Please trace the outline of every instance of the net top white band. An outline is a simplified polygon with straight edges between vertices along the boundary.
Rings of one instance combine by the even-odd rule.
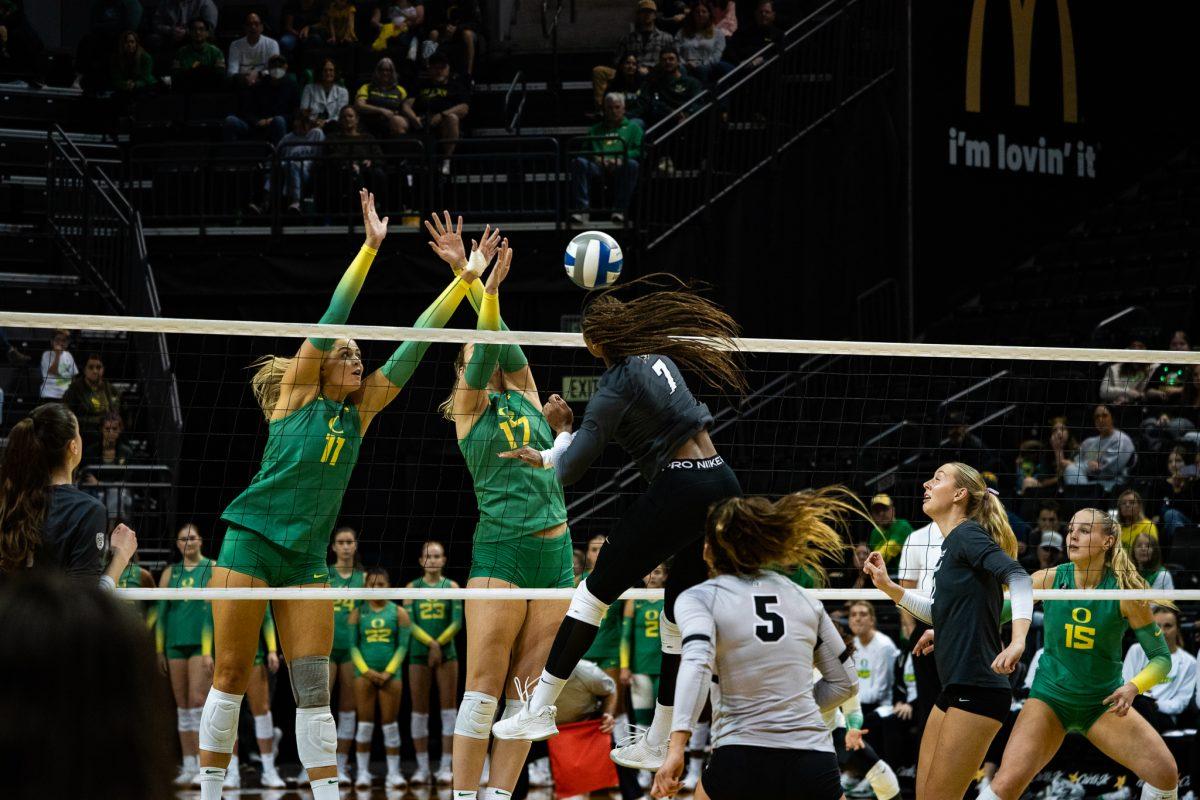
[[[298,338],[358,338],[381,341],[422,341],[461,344],[479,342],[556,347],[582,347],[584,343],[581,334],[552,332],[482,331],[471,329],[437,329],[363,325],[351,326],[227,320],[6,312],[0,312],[0,326],[50,329],[61,328],[106,331]],[[915,343],[740,338],[733,341],[741,351],[759,353],[793,353],[817,355],[839,355],[1060,361],[1189,364],[1200,363],[1200,351],[1131,350],[1108,348],[1067,348]]]

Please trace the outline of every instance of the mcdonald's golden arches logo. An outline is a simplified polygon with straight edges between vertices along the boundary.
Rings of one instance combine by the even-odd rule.
[[[1025,107],[1030,105],[1031,56],[1034,18],[1037,0],[1009,0],[1013,43],[1014,105]],[[1078,123],[1078,107],[1074,42],[1068,0],[1056,0],[1059,31],[1063,105],[1063,122]],[[987,0],[973,0],[967,51],[965,107],[968,112],[981,112],[981,87],[984,28]]]

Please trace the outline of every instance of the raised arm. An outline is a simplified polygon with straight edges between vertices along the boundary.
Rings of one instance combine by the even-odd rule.
[[[456,383],[452,409],[459,438],[463,438],[473,426],[475,421],[487,406],[487,388],[489,380],[498,363],[500,344],[477,343],[473,346],[471,356]],[[504,239],[495,265],[487,280],[483,302],[480,309],[477,328],[481,330],[499,330],[500,314],[498,288],[509,272],[513,253]]]
[[[320,320],[320,324],[340,324],[345,322],[366,278],[371,265],[387,233],[388,218],[379,219],[375,209],[374,196],[363,189],[360,194],[366,237],[364,244],[338,284],[328,308]],[[285,372],[281,382],[280,395],[271,418],[278,419],[314,400],[320,392],[320,370],[326,354],[333,348],[334,340],[325,338],[308,338],[301,346]]]

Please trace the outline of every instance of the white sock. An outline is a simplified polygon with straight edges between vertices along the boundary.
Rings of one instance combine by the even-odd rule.
[[[360,775],[369,773],[369,766],[370,752],[356,751],[356,760],[358,772]]]
[[[535,712],[555,703],[567,680],[555,677],[544,670],[528,704],[529,711]]]
[[[339,774],[346,774],[348,769],[349,761],[349,753],[339,752],[336,754],[337,762],[337,767]]]
[[[400,758],[399,754],[392,755],[387,753],[386,757],[388,773],[390,775],[395,775],[400,773]]]
[[[239,773],[239,763],[237,754],[232,754],[226,770],[227,775],[231,773],[235,775]]]
[[[647,742],[652,746],[658,747],[665,743],[669,736],[673,720],[673,706],[665,706],[656,702],[655,713],[646,737]]]
[[[445,748],[440,758],[439,771],[443,771],[452,770],[452,754],[448,748]]]
[[[900,788],[897,775],[887,762],[880,760],[865,774],[868,780],[877,800],[890,800],[900,794]],[[990,791],[990,785],[983,790]]]
[[[183,767],[185,771],[194,774],[199,771],[198,756],[196,755],[184,755],[183,760]]]
[[[262,766],[263,772],[271,772],[275,771],[275,752],[269,753],[261,753]]]
[[[512,796],[512,792],[496,788],[486,787],[480,800],[509,800]]]
[[[226,774],[226,769],[213,767],[204,767],[197,779],[200,786],[200,800],[221,800],[223,784]]]
[[[1168,790],[1159,789],[1150,785],[1147,781],[1142,783],[1141,800],[1175,800],[1178,796],[1178,786],[1172,788]]]
[[[627,714],[623,713],[614,718],[613,734],[617,736],[618,741],[627,734],[629,727],[629,719]]]
[[[339,800],[340,796],[338,781],[336,777],[315,780],[310,782],[310,787],[312,791],[313,800]]]
[[[992,790],[990,784],[981,788],[980,789],[977,796],[978,800],[1001,800]],[[882,761],[878,763],[883,763]]]
[[[416,760],[418,765],[418,769],[428,771],[429,769],[429,755],[427,751],[416,753]]]
[[[453,800],[477,800],[477,791],[457,790],[453,790],[452,795]]]

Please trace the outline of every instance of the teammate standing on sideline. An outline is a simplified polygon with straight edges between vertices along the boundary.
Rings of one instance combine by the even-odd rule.
[[[360,350],[352,339],[307,338],[293,358],[265,357],[251,383],[268,424],[268,439],[258,474],[222,515],[228,526],[211,586],[237,588],[329,586],[329,570],[326,560],[328,541],[365,434],[376,415],[395,399],[428,348],[428,342],[403,342],[379,370],[365,377]],[[272,603],[296,703],[297,751],[316,800],[332,800],[338,796],[335,723],[330,708],[329,665],[334,636],[333,601],[280,601]],[[218,800],[267,601],[214,601],[213,612],[216,634],[220,642],[214,679],[201,722],[201,800]],[[321,323],[343,324],[387,233],[387,219],[377,217],[372,194],[360,192],[366,241],[339,284]],[[473,274],[455,279],[414,324],[417,328],[443,326],[465,294]]]
[[[177,708],[177,725],[184,762],[175,783],[179,786],[189,786],[197,780],[199,769],[198,755],[200,722],[205,697],[211,686],[213,665],[212,617],[210,603],[202,600],[160,600],[157,605],[156,622],[156,646],[162,668],[168,674]],[[202,540],[195,525],[187,522],[177,533],[176,546],[182,557],[180,562],[166,567],[160,577],[159,588],[182,589],[203,588],[209,583],[214,563],[201,554]]]
[[[648,725],[652,720],[661,664],[660,624],[664,600],[626,600],[625,605],[620,656],[620,675],[621,683],[630,687],[634,720],[637,725]],[[645,583],[647,589],[662,589],[668,571],[665,565],[659,564],[646,576]]]
[[[277,753],[276,730],[271,709],[270,674],[277,674],[280,665],[275,624],[269,603],[264,616],[259,647],[256,654],[246,694],[246,698],[253,718],[256,739],[262,761],[261,784],[266,788],[283,788],[287,785],[278,774],[275,763]]]
[[[330,659],[330,682],[331,692],[336,681],[338,687],[337,706],[337,776],[340,784],[350,784],[348,764],[354,742],[356,727],[355,671],[350,658],[350,650],[355,640],[359,601],[348,599],[334,600],[334,641]],[[352,527],[341,525],[334,530],[331,546],[336,562],[331,566],[329,582],[331,588],[364,588],[365,573],[357,553],[357,533]]]
[[[714,715],[712,756],[697,789],[697,797],[727,800],[804,797],[808,800],[836,800],[842,796],[838,761],[822,713],[836,708],[853,696],[857,688],[852,651],[822,605],[804,589],[770,568],[770,564],[797,563],[824,577],[820,559],[841,560],[844,548],[841,529],[846,516],[856,510],[856,496],[838,486],[788,495],[775,502],[762,497],[732,498],[714,505],[707,518],[703,556],[716,576],[682,593],[675,605],[684,643],[668,754],[654,781],[653,796],[666,797],[678,792],[688,739],[711,691]],[[822,680],[814,681],[814,668],[821,670]]]
[[[657,707],[649,730],[635,733],[627,744],[611,753],[615,763],[635,769],[657,770],[665,756],[682,641],[674,617],[674,602],[682,591],[707,579],[707,570],[701,553],[705,517],[710,504],[742,493],[736,476],[718,453],[707,431],[714,419],[706,406],[695,399],[679,368],[690,369],[716,389],[744,391],[747,386],[734,341],[741,329],[727,313],[683,284],[676,290],[657,291],[623,302],[610,289],[600,293],[585,309],[581,326],[586,346],[607,366],[577,434],[561,433],[552,449],[543,452],[527,446],[502,454],[537,468],[551,467],[564,486],[577,481],[613,438],[633,457],[649,487],[628,507],[608,539],[591,574],[576,589],[528,708],[495,726],[492,733],[500,739],[543,739],[556,734],[554,701],[594,639],[607,608],[654,567],[672,557],[660,629],[663,654]],[[646,278],[625,285],[625,289],[646,286]]]
[[[1057,751],[1068,732],[1079,732],[1110,758],[1137,774],[1143,781],[1142,800],[1174,800],[1178,794],[1178,768],[1161,735],[1131,706],[1135,697],[1167,679],[1171,666],[1170,652],[1147,601],[1091,600],[1048,600],[1043,602],[1045,645],[1029,696],[1016,720],[997,773],[979,795],[982,800],[1017,800]],[[1107,513],[1091,508],[1076,512],[1067,529],[1068,563],[1034,573],[1033,582],[1036,589],[1150,589],[1122,546],[1121,528]],[[1122,643],[1126,630],[1132,630],[1148,659],[1146,666],[1126,683],[1122,676]]]
[[[412,706],[411,729],[418,766],[410,780],[414,784],[430,783],[431,777],[428,748],[429,697],[432,681],[437,680],[442,736],[441,761],[434,779],[437,784],[449,784],[453,781],[452,764],[452,746],[457,707],[458,662],[455,638],[463,623],[463,600],[422,599],[418,601],[406,600],[404,604],[413,622],[408,658],[408,672]],[[432,589],[458,588],[458,584],[444,577],[443,572],[446,562],[445,548],[440,541],[430,540],[423,544],[420,562],[424,574],[408,584],[409,588]]]
[[[614,686],[620,686],[621,668],[622,629],[624,622],[624,605],[617,607],[611,607],[604,615],[593,643],[585,653],[583,659],[593,662],[614,682]],[[592,571],[606,541],[605,534],[595,534],[588,542],[586,553],[586,569],[582,580]],[[623,701],[624,691],[614,692],[615,704],[612,708],[616,730],[623,732],[628,728],[628,720]]]
[[[915,617],[935,626],[939,640],[935,655],[943,689],[924,727],[918,759],[916,792],[919,798],[962,797],[974,778],[990,744],[1009,713],[1012,696],[1008,677],[1022,657],[1033,608],[1031,578],[1015,560],[1018,547],[1002,504],[973,467],[957,462],[942,465],[924,485],[923,511],[946,533],[942,559],[935,577],[932,598],[902,588],[890,579],[881,555],[873,552],[863,568],[876,586]],[[1005,583],[1012,596],[1012,642],[1006,647],[1001,647],[1001,610]]]

